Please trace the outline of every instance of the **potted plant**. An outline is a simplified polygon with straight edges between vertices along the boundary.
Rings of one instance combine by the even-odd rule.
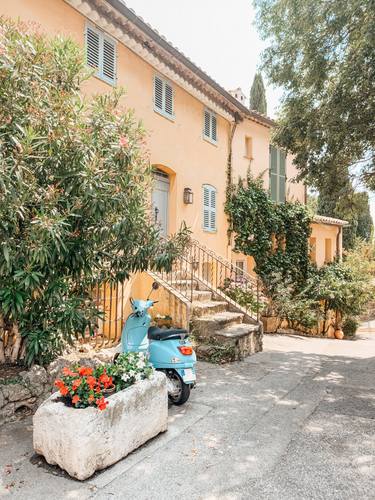
[[[64,367],[62,376],[54,382],[59,391],[48,398],[38,409],[33,419],[35,451],[44,456],[48,463],[58,465],[72,476],[80,480],[88,478],[97,470],[105,468],[121,459],[150,439],[167,429],[168,401],[165,374],[154,371],[147,358],[143,353],[123,353],[118,356],[115,363],[102,365],[94,368],[85,366]]]

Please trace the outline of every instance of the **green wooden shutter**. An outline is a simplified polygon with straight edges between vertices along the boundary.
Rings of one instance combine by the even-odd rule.
[[[278,190],[278,200],[276,200],[280,203],[284,203],[286,198],[286,156],[285,152],[281,151],[278,151],[279,155],[279,160],[278,179],[279,183]]]
[[[270,158],[269,162],[270,166],[269,165],[270,175],[270,195],[272,200],[277,202],[278,200],[278,179],[277,156],[277,151],[275,147],[271,146],[270,147]]]

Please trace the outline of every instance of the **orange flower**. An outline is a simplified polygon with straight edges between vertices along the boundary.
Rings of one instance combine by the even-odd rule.
[[[95,386],[96,382],[96,378],[92,376],[88,376],[86,380],[88,387],[89,385],[90,390],[93,390]]]
[[[72,384],[72,387],[73,391],[76,391],[81,384],[82,383],[82,379],[78,378],[80,379],[75,379]]]
[[[88,398],[88,402],[91,403],[93,402],[95,398],[94,394],[90,394]]]
[[[74,372],[69,368],[68,367],[64,367],[62,371],[64,376],[77,376],[78,374]]]
[[[75,406],[80,400],[79,396],[78,395],[75,395],[74,397],[73,395],[72,402]]]
[[[107,408],[108,402],[103,398],[105,397],[101,397],[101,398],[96,400],[96,404],[99,410],[103,410]]]
[[[96,386],[95,392],[98,393],[100,393],[101,392],[101,388],[99,384]]]
[[[105,388],[107,388],[109,387],[113,384],[112,377],[110,377],[104,372],[99,378],[99,382],[102,383]]]
[[[83,366],[79,368],[79,375],[82,376],[91,376],[93,374],[93,370],[92,368]]]
[[[59,379],[58,378],[55,382],[55,386],[59,389],[59,393],[60,392],[62,396],[66,396],[67,395],[69,391],[67,387],[65,385],[63,381]]]

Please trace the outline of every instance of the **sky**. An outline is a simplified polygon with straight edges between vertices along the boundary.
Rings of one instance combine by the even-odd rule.
[[[265,44],[261,41],[254,24],[254,11],[251,0],[234,0],[230,2],[223,0],[125,0],[126,5],[132,9],[163,36],[222,86],[228,90],[240,87],[248,98],[256,70],[260,64],[260,56]],[[280,98],[282,94],[281,89],[273,88],[266,83],[267,92],[268,115],[275,119]],[[372,216],[375,221],[375,193],[369,193]]]

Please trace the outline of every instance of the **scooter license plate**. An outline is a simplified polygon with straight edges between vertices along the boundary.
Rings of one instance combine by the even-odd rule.
[[[194,382],[196,380],[196,376],[192,369],[184,369],[183,381],[186,383],[190,382]]]

